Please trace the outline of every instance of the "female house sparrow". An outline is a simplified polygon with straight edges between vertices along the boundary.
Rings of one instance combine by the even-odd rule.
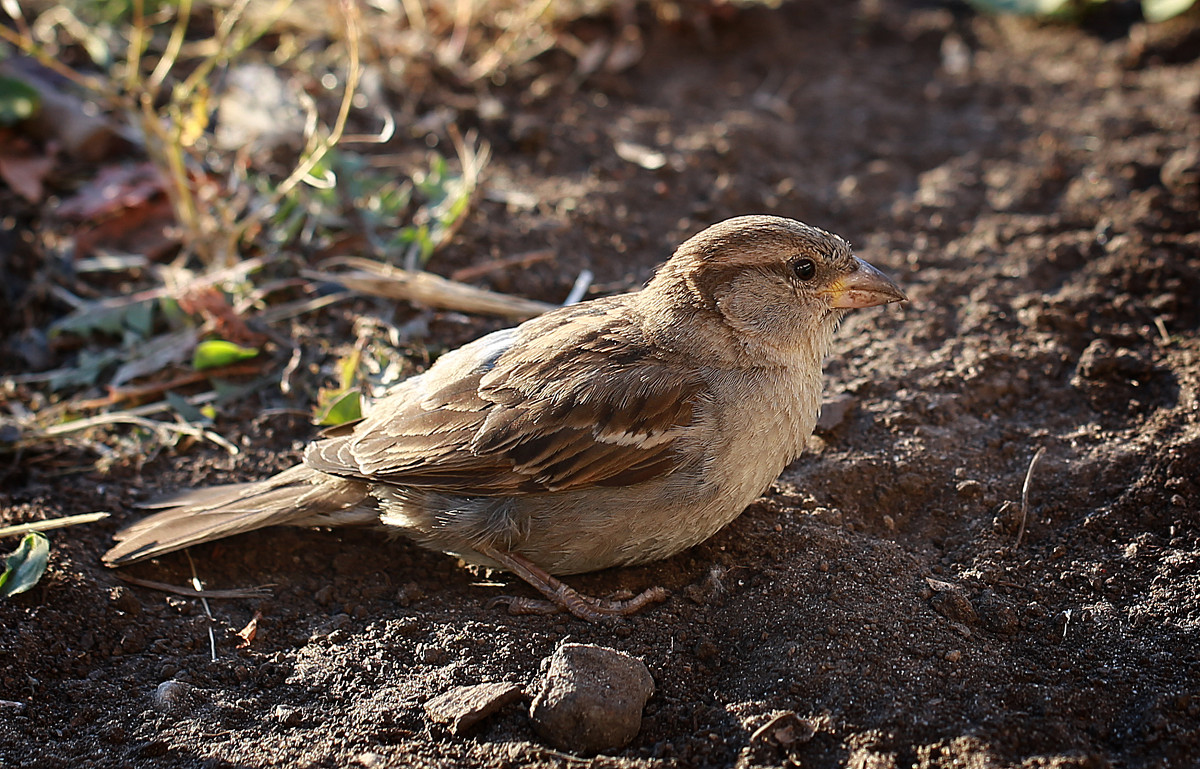
[[[591,598],[576,592],[553,577],[663,559],[706,539],[742,513],[799,453],[815,425],[821,401],[821,365],[836,327],[846,310],[905,300],[903,292],[882,273],[854,256],[846,240],[785,217],[745,216],[714,225],[685,242],[642,291],[563,307],[513,328],[494,332],[445,355],[377,402],[368,417],[308,444],[302,463],[262,481],[187,491],[154,506],[168,508],[120,531],[103,560],[115,566],[271,525],[321,526],[380,523],[395,528],[420,544],[481,565],[508,570],[525,579],[556,606],[587,620],[628,613],[667,596],[661,587],[624,601]]]

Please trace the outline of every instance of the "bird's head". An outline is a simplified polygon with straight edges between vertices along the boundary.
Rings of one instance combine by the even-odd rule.
[[[677,315],[672,322],[677,324],[687,312],[695,314],[700,333],[709,333],[716,345],[740,348],[754,358],[789,360],[799,355],[823,357],[835,328],[847,310],[906,300],[905,294],[883,273],[854,255],[849,244],[839,236],[785,217],[743,216],[713,225],[684,242],[658,271],[643,293],[643,300],[666,311],[658,316]],[[716,322],[704,324],[703,317]]]

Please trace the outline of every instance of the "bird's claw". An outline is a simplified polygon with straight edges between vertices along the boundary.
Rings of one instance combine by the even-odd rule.
[[[607,599],[588,596],[563,585],[550,600],[544,600],[512,596],[498,596],[487,603],[489,609],[504,604],[511,615],[550,615],[566,611],[580,619],[591,622],[601,622],[636,613],[652,604],[664,601],[670,594],[665,588],[655,586],[635,595],[628,591],[622,591]]]

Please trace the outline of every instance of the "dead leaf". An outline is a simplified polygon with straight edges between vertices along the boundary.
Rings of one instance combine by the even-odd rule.
[[[38,151],[31,142],[15,135],[10,131],[0,131],[0,177],[12,190],[31,203],[39,203],[44,197],[44,180],[54,166],[54,144],[49,144],[44,154]]]
[[[76,231],[75,242],[76,257],[84,257],[98,249],[141,254],[152,260],[161,259],[179,244],[179,237],[174,233],[175,211],[166,193],[164,180],[159,170],[148,162],[136,165],[108,167],[64,202],[57,211],[63,219],[83,223]]]
[[[79,188],[75,194],[64,200],[57,210],[58,215],[65,219],[81,222],[96,220],[119,213],[123,210],[143,206],[158,197],[166,195],[165,181],[159,169],[151,163],[142,163],[134,165],[110,166],[103,169],[96,177]]]
[[[179,307],[187,314],[201,317],[205,323],[212,331],[223,339],[244,346],[259,347],[267,340],[265,335],[252,331],[229,303],[225,295],[212,285],[191,290],[178,298]]]
[[[247,625],[241,630],[235,633],[243,640],[237,644],[237,648],[247,648],[255,639],[257,634],[258,622],[262,617],[262,611],[256,611],[254,615]]]

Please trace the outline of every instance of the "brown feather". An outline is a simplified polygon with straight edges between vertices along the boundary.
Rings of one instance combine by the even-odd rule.
[[[264,481],[220,486],[187,492],[153,503],[157,507],[171,507],[123,529],[116,536],[117,544],[104,555],[105,562],[114,565],[157,556],[180,548],[274,525],[319,525],[321,516],[331,516],[369,503],[367,485],[351,481],[331,479],[303,466],[296,466]]]
[[[425,398],[413,399],[408,392],[380,401],[373,413],[349,434],[311,444],[304,459],[314,469],[342,477],[389,483],[447,493],[481,496],[571,490],[596,485],[624,485],[630,477],[645,480],[678,468],[676,441],[693,421],[693,410],[704,383],[691,367],[683,366],[647,342],[625,302],[598,300],[571,312],[563,311],[528,323],[507,334],[512,340],[495,357],[480,357],[480,350],[497,350],[485,340],[446,355],[423,376],[422,390],[431,392]]]

